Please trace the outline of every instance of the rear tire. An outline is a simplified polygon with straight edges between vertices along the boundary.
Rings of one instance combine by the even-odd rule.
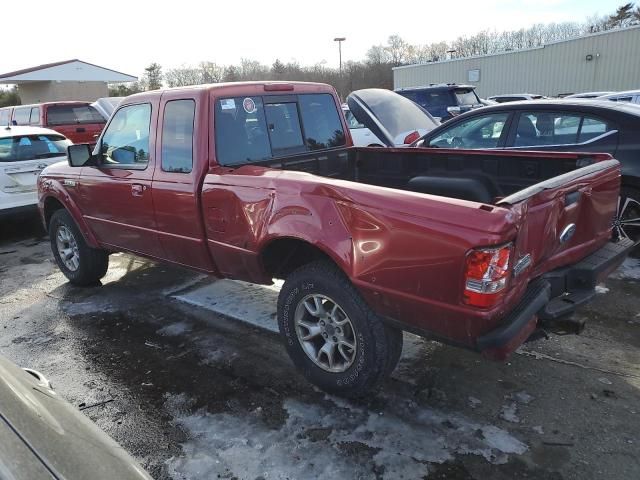
[[[61,209],[53,213],[49,223],[49,233],[52,251],[57,264],[62,272],[72,284],[80,286],[94,285],[107,273],[109,258],[108,253],[104,250],[89,247],[71,215],[67,210]]]
[[[395,367],[402,351],[402,331],[385,325],[368,306],[346,276],[330,261],[317,261],[300,267],[288,276],[278,297],[278,323],[288,354],[296,366],[311,383],[330,393],[347,397],[362,397],[375,390]]]

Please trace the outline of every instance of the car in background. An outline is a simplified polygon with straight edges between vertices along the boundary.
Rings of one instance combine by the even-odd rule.
[[[95,139],[101,132],[106,122],[103,116],[88,102],[64,101],[66,102],[51,102],[13,107],[11,120],[13,125],[24,126],[28,125],[49,128],[65,136],[74,143],[95,143]]]
[[[49,165],[66,159],[67,147],[72,143],[59,133],[49,129],[27,126],[0,127],[0,216],[10,215],[25,210],[35,210],[37,206],[37,179],[40,172]]]
[[[107,122],[113,112],[117,107],[123,99],[125,97],[104,97],[96,100],[95,102],[91,103],[91,107],[98,111]]]
[[[427,110],[405,97],[385,89],[365,89],[350,93],[347,99],[347,107],[353,115],[355,120],[363,124],[381,142],[382,146],[408,146],[421,137],[441,125]]]
[[[536,100],[545,99],[546,97],[542,95],[534,94],[522,93],[524,94],[509,94],[497,95],[488,97],[488,99],[498,103],[506,103],[515,101],[519,101]]]
[[[569,100],[563,99],[516,102],[486,107],[480,110],[467,113],[431,131],[412,145],[416,146],[440,148],[483,149],[499,149],[607,153],[612,155],[622,163],[622,187],[618,214],[614,221],[615,230],[620,236],[640,240],[640,157],[638,147],[640,135],[640,109],[633,105],[596,100],[580,99]],[[532,164],[530,175],[534,177],[543,174]]]
[[[402,96],[411,100],[427,111],[433,117],[440,122],[445,122],[458,115],[473,109],[485,106],[475,92],[475,86],[469,85],[447,84],[430,84],[429,86],[413,87],[396,89],[395,92]]]
[[[616,92],[607,91],[603,91],[601,92],[586,92],[573,94],[565,96],[561,98],[568,99],[593,99],[602,96],[611,94]]]
[[[370,129],[356,119],[349,109],[348,105],[344,104],[342,106],[342,110],[347,122],[348,127],[350,131],[354,146],[365,147],[382,147],[383,143],[376,135],[372,133]]]
[[[4,357],[0,356],[0,446],[0,479],[50,480],[55,479],[89,479],[150,480],[151,478],[126,451],[95,425],[90,419],[59,396],[45,377],[35,370],[21,369]]]
[[[12,125],[11,124],[12,115],[13,107],[2,107],[4,108],[0,108],[0,127],[4,127]]]
[[[624,102],[634,104],[640,104],[640,90],[633,90],[631,91],[617,92],[597,97],[600,100],[604,100],[618,102]]]

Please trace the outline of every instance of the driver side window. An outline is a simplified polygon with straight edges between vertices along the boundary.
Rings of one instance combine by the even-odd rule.
[[[123,107],[116,112],[103,136],[101,147],[102,167],[110,167],[123,166],[134,169],[145,169],[149,161],[149,139],[151,108],[150,104],[137,104]]]
[[[480,116],[475,116],[444,130],[441,134],[433,138],[429,143],[429,147],[450,148],[496,148],[498,144],[508,117],[508,113],[498,113]]]

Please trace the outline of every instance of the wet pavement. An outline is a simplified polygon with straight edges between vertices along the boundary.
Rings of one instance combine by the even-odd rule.
[[[406,335],[402,361],[381,392],[365,401],[350,402],[327,395],[309,385],[295,370],[273,330],[277,286],[268,288],[211,279],[195,273],[122,254],[111,256],[109,273],[100,286],[84,288],[71,287],[52,261],[48,241],[35,218],[0,223],[0,353],[21,366],[39,370],[51,380],[56,391],[82,410],[135,457],[155,478],[300,479],[348,478],[405,479],[435,478],[466,479],[640,479],[640,266],[633,259],[600,289],[596,300],[579,314],[587,318],[587,328],[581,336],[554,337],[524,346],[506,363],[488,362],[475,354]]]

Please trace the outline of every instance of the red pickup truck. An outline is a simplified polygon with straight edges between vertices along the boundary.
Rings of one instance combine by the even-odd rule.
[[[251,82],[200,86],[141,93],[126,98],[112,115],[93,152],[88,145],[69,146],[69,164],[58,163],[44,170],[39,179],[39,204],[57,264],[73,285],[95,284],[107,271],[110,252],[124,251],[223,277],[269,285],[274,278],[284,279],[277,306],[279,327],[290,357],[311,382],[328,391],[349,396],[363,395],[393,370],[401,354],[403,330],[471,349],[500,360],[543,330],[579,331],[583,325],[569,316],[577,306],[593,297],[596,283],[619,265],[633,246],[629,240],[611,240],[611,228],[620,186],[620,164],[607,155],[510,151],[470,151],[416,148],[354,148],[334,89],[323,84]],[[392,92],[382,92],[360,110],[390,123],[396,132],[412,130],[416,105]]]

